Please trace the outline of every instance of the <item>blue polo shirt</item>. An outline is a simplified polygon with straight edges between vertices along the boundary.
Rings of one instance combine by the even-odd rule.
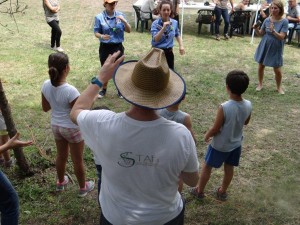
[[[112,17],[108,16],[108,15],[105,10],[103,12],[99,14],[95,17],[94,32],[95,33],[97,32],[101,34],[106,34],[110,35],[110,39],[108,40],[98,39],[101,41],[99,42],[108,43],[113,43],[117,44],[118,43],[122,43],[124,40],[124,36],[125,26],[122,22],[121,20],[116,18],[117,16],[122,15],[126,21],[125,16],[122,12],[116,11],[114,13]]]
[[[159,48],[172,48],[174,45],[174,37],[180,36],[179,35],[178,22],[175,20],[171,18],[170,19],[171,24],[167,26],[167,28],[163,35],[162,34],[162,38],[157,42],[154,41],[154,36],[156,36],[158,32],[162,29],[163,25],[163,22],[161,18],[159,18],[153,22],[151,27],[152,39],[152,43],[151,41],[152,47]]]

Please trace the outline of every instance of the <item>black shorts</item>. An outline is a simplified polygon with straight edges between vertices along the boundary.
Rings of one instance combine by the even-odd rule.
[[[108,57],[109,54],[112,54],[120,50],[121,53],[120,54],[118,57],[118,58],[124,55],[124,50],[125,50],[122,44],[123,43],[100,43],[99,52],[99,56],[101,65],[102,67],[104,63]]]

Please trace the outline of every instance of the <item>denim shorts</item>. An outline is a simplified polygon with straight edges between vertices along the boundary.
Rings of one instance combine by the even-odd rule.
[[[215,149],[210,145],[209,144],[207,151],[205,159],[206,164],[214,168],[220,168],[224,162],[227,164],[234,166],[238,166],[241,154],[241,146],[229,152],[222,152]]]
[[[80,130],[76,128],[69,128],[61,127],[56,125],[52,125],[52,130],[55,140],[66,140],[70,143],[78,143],[82,141],[83,139],[81,135]]]

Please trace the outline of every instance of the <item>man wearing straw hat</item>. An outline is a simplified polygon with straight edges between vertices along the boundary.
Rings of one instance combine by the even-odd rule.
[[[129,61],[122,64],[118,67],[119,63],[124,59],[124,55],[116,60],[119,51],[108,57],[97,78],[93,78],[92,82],[77,100],[71,112],[72,121],[79,125],[86,144],[90,147],[94,154],[95,160],[99,160],[102,166],[102,185],[99,199],[101,206],[101,219],[100,224],[159,224],[183,224],[184,216],[184,204],[180,195],[177,190],[179,175],[188,186],[196,186],[198,179],[198,170],[199,164],[196,151],[195,143],[190,132],[185,126],[165,119],[159,116],[155,110],[167,107],[176,103],[185,95],[185,83],[180,75],[169,69],[163,50],[153,49],[139,61]],[[124,98],[131,106],[127,112],[116,113],[108,110],[89,110],[103,83],[109,80],[114,73],[113,78],[116,86]]]

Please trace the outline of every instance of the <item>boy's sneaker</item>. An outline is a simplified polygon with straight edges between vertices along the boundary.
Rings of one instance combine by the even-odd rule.
[[[106,89],[103,89],[99,92],[98,97],[99,98],[103,98],[106,94]]]
[[[81,197],[85,197],[89,192],[93,190],[95,185],[94,181],[87,181],[85,184],[85,188],[83,188],[79,189],[79,191],[78,196]]]
[[[195,197],[199,200],[203,200],[205,197],[204,193],[199,193],[197,192],[197,188],[195,187],[191,188],[190,187],[189,192],[190,194]]]
[[[229,39],[229,35],[227,34],[224,35],[225,40],[228,40]]]
[[[118,92],[117,94],[120,99],[123,99],[123,97],[119,91]]]
[[[69,179],[68,176],[65,175],[64,178],[64,180],[61,184],[58,179],[57,181],[56,184],[56,191],[61,191],[65,190],[66,185],[69,183]]]
[[[220,41],[220,35],[217,34],[215,38],[217,41]]]
[[[218,190],[220,190],[220,186],[219,188],[217,188],[216,192],[216,196],[217,200],[224,201],[228,200],[227,199],[227,193],[225,192],[226,193],[222,193]]]
[[[59,47],[57,47],[56,50],[58,52],[64,52],[63,48]]]

